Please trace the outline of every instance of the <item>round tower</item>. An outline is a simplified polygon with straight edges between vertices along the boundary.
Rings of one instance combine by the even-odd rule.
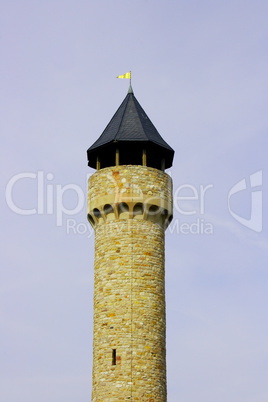
[[[172,180],[163,170],[171,166],[174,152],[161,137],[130,90],[127,96],[100,137],[88,151],[89,166],[96,167],[97,171],[89,178],[88,193],[88,219],[95,230],[94,303],[93,370],[92,402],[140,401],[163,402],[167,400],[166,390],[165,299],[164,238],[164,232],[172,218]]]

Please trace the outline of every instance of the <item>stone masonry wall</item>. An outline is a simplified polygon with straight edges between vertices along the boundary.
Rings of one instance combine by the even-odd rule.
[[[166,376],[165,315],[164,244],[164,221],[147,219],[147,215],[141,213],[137,215],[127,212],[120,215],[111,210],[106,214],[93,215],[92,222],[95,230],[94,320],[93,371],[93,381],[92,402],[142,401],[157,402],[166,402]],[[107,200],[102,197],[110,196],[108,203],[113,206],[123,202],[131,207],[131,195],[134,187],[124,185],[134,183],[139,189],[139,200],[144,200],[145,210],[149,192],[149,197],[163,206],[163,199],[169,215],[172,214],[171,181],[166,174],[155,169],[139,166],[120,166],[99,170],[89,180],[89,212],[93,214],[94,208],[103,211]],[[107,174],[117,178],[115,187],[112,180],[107,180]],[[126,189],[118,200],[118,188]],[[156,213],[162,213],[162,206]]]

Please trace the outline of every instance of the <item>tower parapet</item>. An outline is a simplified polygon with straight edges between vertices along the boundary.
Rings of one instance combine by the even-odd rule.
[[[166,228],[172,219],[172,182],[170,176],[159,170],[144,166],[126,165],[124,166],[115,166],[102,169],[91,176],[89,181],[88,196],[88,219],[92,226],[114,219],[142,219],[157,223]]]

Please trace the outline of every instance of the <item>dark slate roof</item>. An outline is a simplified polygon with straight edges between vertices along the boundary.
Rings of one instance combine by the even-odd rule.
[[[146,143],[157,148],[158,152],[165,154],[169,154],[168,159],[171,160],[170,166],[171,166],[174,153],[173,149],[165,142],[135,97],[131,87],[127,95],[107,126],[101,135],[93,145],[88,150],[89,167],[94,165],[93,158],[95,161],[96,153],[101,153],[103,148],[108,149],[106,148],[115,143],[128,144],[130,145],[130,141],[136,145],[141,144],[141,146]]]

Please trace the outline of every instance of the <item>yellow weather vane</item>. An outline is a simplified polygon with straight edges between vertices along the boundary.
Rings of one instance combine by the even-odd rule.
[[[126,79],[130,79],[130,85],[131,83],[131,71],[128,72],[122,75],[117,76],[116,78]]]

